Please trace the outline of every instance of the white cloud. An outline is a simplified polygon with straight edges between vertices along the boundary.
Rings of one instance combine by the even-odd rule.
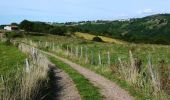
[[[151,14],[155,12],[151,9],[149,7],[148,9],[140,10],[139,9],[138,14]]]

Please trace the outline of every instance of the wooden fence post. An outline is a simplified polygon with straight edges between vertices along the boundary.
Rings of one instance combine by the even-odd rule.
[[[107,54],[108,62],[109,67],[110,65],[110,52],[109,51],[107,52],[108,56]]]
[[[76,56],[78,59],[79,55],[79,47],[77,45],[76,50]]]
[[[5,83],[3,75],[1,75],[1,80],[3,84],[4,86],[5,84]]]
[[[25,59],[26,69],[27,74],[29,71],[30,73],[30,68],[29,64],[28,59]]]
[[[52,51],[55,51],[55,47],[54,44],[55,46],[54,42],[52,46]]]
[[[70,55],[71,53],[71,58],[73,54],[72,45],[71,48],[70,46],[71,50],[70,53],[71,51]]]
[[[81,59],[83,56],[83,47],[81,46],[80,54],[81,52],[80,57]]]
[[[100,50],[98,56],[99,63],[97,64],[101,65],[101,57]]]
[[[85,63],[89,62],[88,61],[88,51],[86,46],[85,53]]]
[[[69,48],[67,44],[66,48],[67,56],[69,56]]]
[[[91,63],[93,66],[94,62],[94,57],[92,49],[91,51]]]

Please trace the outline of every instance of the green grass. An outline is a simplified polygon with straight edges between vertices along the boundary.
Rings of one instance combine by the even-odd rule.
[[[67,73],[69,74],[69,75],[72,79],[76,85],[77,88],[81,96],[82,100],[102,100],[102,97],[99,92],[99,89],[91,84],[87,79],[72,68],[68,65],[64,63],[53,57],[50,57],[51,61],[55,64],[56,64],[57,67],[63,70]]]
[[[145,91],[142,91],[143,88],[131,84],[127,84],[123,78],[122,79],[117,70],[116,73],[113,73],[112,70],[119,62],[118,61],[118,57],[119,57],[124,61],[128,63],[129,63],[129,50],[131,50],[133,54],[134,58],[139,58],[142,62],[141,68],[145,69],[149,60],[147,58],[149,54],[150,54],[152,58],[153,68],[154,69],[158,71],[162,78],[161,82],[168,83],[170,82],[168,79],[170,68],[170,46],[161,45],[141,44],[131,44],[133,43],[125,44],[120,44],[100,43],[86,40],[74,37],[58,36],[48,35],[46,36],[40,36],[42,37],[35,36],[31,36],[27,38],[30,39],[34,41],[35,42],[42,41],[41,49],[47,50],[56,54],[71,60],[82,65],[83,66],[88,68],[94,71],[99,74],[100,74],[113,81],[118,83],[119,85],[127,90],[135,97],[139,99],[146,99],[151,98],[152,93],[149,93]],[[71,57],[73,58],[66,56],[65,52],[67,44],[69,47],[69,51],[71,46],[74,47],[74,51],[77,46],[79,47],[79,51],[81,46],[84,48],[82,53],[85,53],[85,47],[87,47],[89,51],[87,55],[91,56],[91,51],[93,51],[94,59],[95,64],[91,65],[90,63],[85,64],[84,61],[85,56],[83,54],[83,58],[79,59],[78,60],[76,56]],[[49,47],[44,49],[44,45],[46,41],[52,44],[55,43],[55,46],[60,46],[60,48],[62,43],[62,48],[63,50],[57,53],[56,50],[53,52]],[[111,67],[110,67],[106,64],[107,62],[107,51],[110,51]],[[98,55],[99,51],[100,51],[102,59],[102,66],[98,66]],[[170,87],[168,84],[166,92],[168,93]]]
[[[105,42],[109,43],[122,44],[126,42],[120,40],[107,37],[103,36],[97,36],[99,37]],[[94,35],[86,33],[77,32],[74,34],[78,37],[83,38],[87,40],[93,40],[94,37],[96,37],[96,35]]]
[[[13,78],[12,76],[15,76],[19,70],[23,67],[24,61],[24,60],[26,57],[27,56],[20,51],[16,47],[11,45],[7,45],[3,43],[0,43],[0,75],[2,75],[6,77]]]
[[[0,77],[1,75],[0,84],[0,95],[1,93],[1,92],[5,90],[5,88],[8,88],[8,92],[9,90],[12,94],[15,90],[17,90],[19,86],[19,83],[21,79],[19,78],[23,70],[24,60],[26,57],[26,55],[19,51],[16,47],[11,45],[6,45],[5,43],[1,43],[0,41]],[[0,96],[1,99],[1,95]]]
[[[107,69],[108,67],[105,66],[101,67],[97,66],[93,66],[90,64],[85,64],[78,60],[73,58],[69,58],[61,53],[60,54],[52,52],[53,53],[57,55],[61,56],[68,59],[81,65],[84,67],[85,67],[103,76],[112,81],[117,83],[119,86],[128,91],[130,91],[128,92],[138,100],[146,100],[151,99],[151,97],[144,95],[141,93],[140,94],[140,90],[139,89],[135,89],[134,87],[129,85],[126,81],[121,79],[117,76],[112,73],[111,70]]]

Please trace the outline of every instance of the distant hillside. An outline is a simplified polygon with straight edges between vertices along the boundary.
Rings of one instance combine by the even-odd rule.
[[[89,21],[82,24],[78,24],[77,26],[80,32],[91,33],[97,35],[102,35],[111,37],[124,40],[130,42],[140,43],[144,43],[163,44],[170,44],[170,14],[158,14],[156,15],[149,16],[142,18],[136,18],[128,20],[124,20],[108,21],[99,21],[93,22],[95,21],[89,22]]]
[[[130,42],[138,43],[142,43],[161,44],[170,44],[170,14],[159,14],[155,15],[149,16],[142,18],[135,18],[126,20],[106,21],[101,20],[93,21],[70,22],[64,23],[52,23],[38,22],[34,22],[26,20],[22,21],[19,26],[22,29],[26,31],[33,32],[48,33],[58,35],[70,35],[73,33],[77,32],[88,33],[96,35],[105,36],[113,38]]]

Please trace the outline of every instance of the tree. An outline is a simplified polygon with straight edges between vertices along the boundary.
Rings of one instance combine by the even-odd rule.
[[[66,30],[64,28],[57,26],[54,27],[49,30],[50,35],[51,34],[58,35],[65,35]]]
[[[18,24],[16,23],[11,23],[12,26],[18,26]]]
[[[34,23],[27,20],[23,20],[20,24],[19,26],[20,28],[25,30],[26,31],[32,31],[33,29],[33,27]]]

